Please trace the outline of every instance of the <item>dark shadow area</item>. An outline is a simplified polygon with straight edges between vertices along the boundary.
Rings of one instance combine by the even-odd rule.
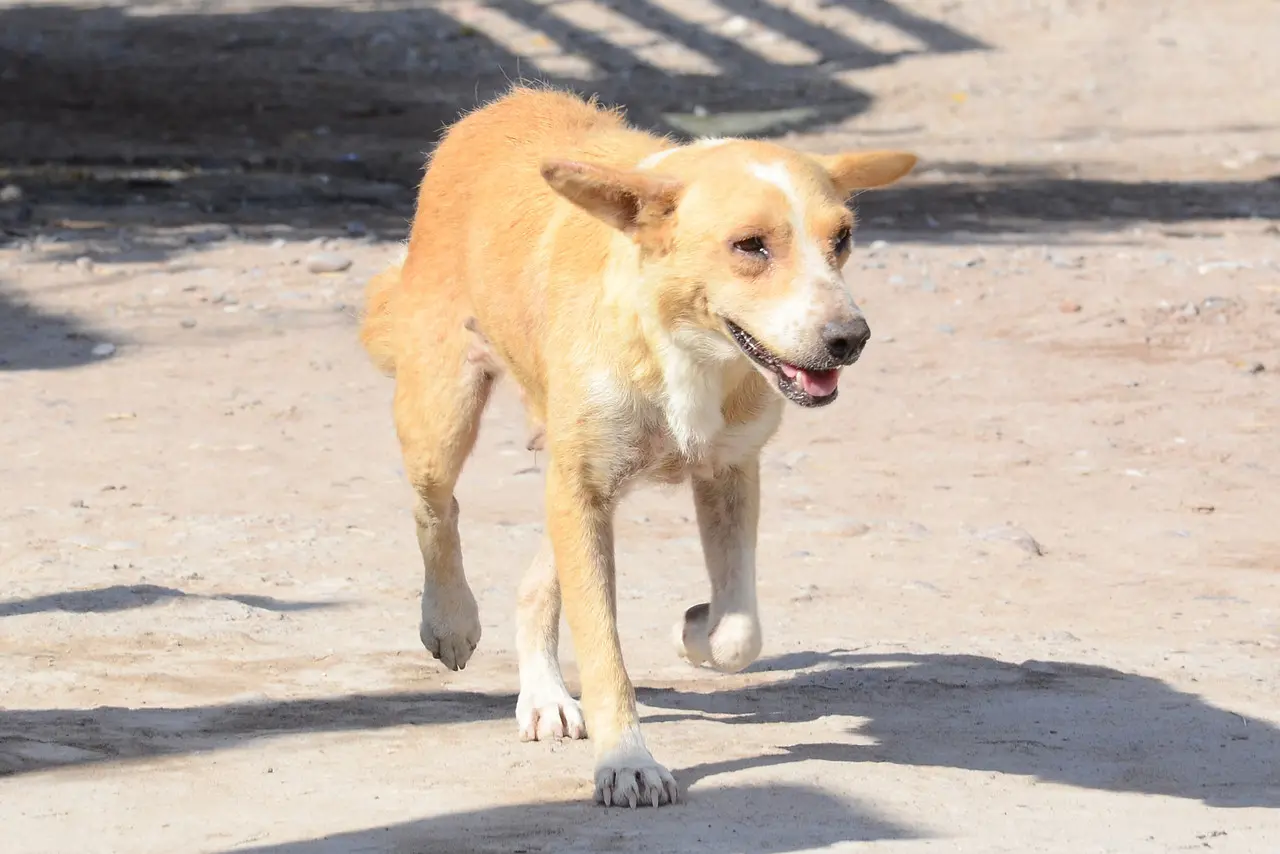
[[[849,763],[875,762],[968,769],[1029,776],[1048,782],[1095,790],[1163,795],[1197,800],[1218,807],[1280,807],[1280,730],[1270,723],[1216,707],[1153,678],[1090,665],[1061,662],[1008,663],[984,657],[957,655],[866,655],[838,652],[804,653],[758,663],[756,670],[817,668],[769,685],[709,693],[649,689],[638,692],[645,705],[701,716],[710,715],[730,726],[804,722],[832,715],[864,716],[869,722],[850,733],[875,744],[829,743],[791,745],[775,755],[733,760],[684,769],[678,776],[686,787],[704,778],[742,769],[802,761]]]
[[[171,4],[151,15],[122,6],[16,5],[0,10],[0,73],[7,84],[0,99],[6,159],[90,164],[112,148],[126,161],[155,164],[160,158],[199,166],[274,163],[284,172],[345,166],[345,172],[414,179],[422,152],[443,125],[520,77],[545,80],[628,105],[637,120],[681,133],[681,115],[751,113],[763,132],[810,127],[855,115],[871,102],[867,94],[834,78],[835,71],[884,65],[915,54],[984,50],[982,41],[904,9],[897,0],[844,3],[855,12],[916,39],[920,48],[886,53],[787,8],[748,0],[726,2],[724,18],[695,23],[650,0],[602,0],[609,16],[589,15],[572,3],[499,0],[456,13],[432,3],[397,4],[368,9],[279,4],[224,13],[211,6]],[[782,36],[808,47],[808,57],[775,59],[762,47]],[[792,111],[801,103],[812,113],[769,121],[769,111]]]
[[[908,11],[895,0],[844,3],[870,21],[895,28],[919,46],[884,52],[794,10],[751,0],[730,0],[720,19],[694,23],[651,0],[601,0],[602,14],[584,15],[573,3],[499,0],[459,12],[432,4],[385,4],[377,8],[270,5],[221,13],[216,5],[117,6],[17,5],[0,8],[0,183],[17,185],[24,201],[0,219],[0,240],[61,229],[69,220],[100,220],[107,225],[212,223],[289,226],[299,238],[342,233],[353,220],[373,232],[400,236],[410,215],[424,157],[444,126],[520,78],[544,80],[626,106],[635,122],[680,136],[710,134],[763,135],[814,128],[857,115],[870,105],[871,96],[840,78],[839,72],[899,62],[914,55],[988,49],[979,39]],[[781,39],[799,45],[805,56],[775,57]]]
[[[139,584],[73,591],[15,600],[0,601],[0,618],[54,611],[78,613],[107,613],[146,607],[175,599],[237,602],[253,608],[283,613],[339,607],[341,602],[315,602],[282,600],[269,596],[246,594],[191,594],[177,589],[148,584]]]
[[[79,366],[105,357],[94,355],[94,348],[104,342],[100,334],[86,327],[81,320],[68,315],[54,314],[32,305],[0,284],[0,372],[20,370],[46,370]]]
[[[1257,181],[1167,181],[1129,182],[1067,178],[1029,170],[1009,175],[991,173],[962,181],[912,182],[860,196],[860,215],[864,230],[890,231],[907,240],[949,242],[999,235],[1039,234],[1083,228],[1103,231],[1121,229],[1137,223],[1175,224],[1182,222],[1257,218],[1280,220],[1280,175]],[[937,169],[945,175],[953,171],[947,163]]]
[[[819,849],[840,843],[896,839],[917,839],[927,835],[888,820],[862,804],[841,800],[814,788],[792,785],[724,787],[690,793],[685,802],[673,808],[637,811],[605,810],[586,801],[538,803],[499,806],[326,836],[322,838],[235,849],[256,854],[348,854],[355,851],[425,854],[498,854],[579,851],[595,852],[649,850],[661,852],[767,854]]]
[[[759,663],[757,670],[814,668],[765,685],[704,693],[668,688],[643,688],[637,693],[646,706],[671,712],[643,716],[647,723],[709,717],[730,726],[807,722],[829,716],[865,717],[867,723],[849,734],[861,741],[790,745],[773,754],[674,769],[681,786],[697,795],[699,781],[744,769],[804,761],[847,763],[880,762],[1015,774],[1084,789],[1163,795],[1197,800],[1218,807],[1280,807],[1280,730],[1270,723],[1219,708],[1152,678],[1084,664],[1037,662],[1014,664],[973,655],[867,655],[838,652],[798,654]],[[304,732],[328,732],[505,719],[514,711],[515,696],[444,691],[382,694],[175,709],[16,710],[0,712],[0,775],[24,773],[58,766],[223,749],[261,738]]]
[[[398,240],[407,230],[424,156],[447,124],[520,78],[545,80],[625,105],[635,122],[677,135],[767,135],[826,126],[864,112],[872,100],[839,73],[908,60],[914,55],[991,49],[977,37],[921,15],[897,0],[840,0],[829,5],[905,35],[920,47],[898,52],[879,50],[796,10],[754,0],[724,0],[724,18],[695,24],[653,0],[598,0],[605,15],[583,16],[571,2],[496,0],[470,16],[428,4],[387,5],[373,9],[277,5],[224,13],[169,4],[153,15],[122,7],[8,6],[0,10],[0,183],[18,187],[22,202],[0,206],[0,239],[80,239],[130,226],[229,227],[239,236],[298,240],[359,234]],[[969,241],[995,235],[1042,235],[1076,229],[1113,230],[1131,223],[1280,217],[1280,180],[1229,182],[1133,182],[1075,179],[1049,169],[976,167],[972,164],[924,163],[921,177],[859,200],[865,233],[915,241]],[[784,41],[807,51],[806,58],[785,57]],[[151,247],[161,258],[177,250],[177,245]]]
[[[363,695],[256,703],[240,703],[190,708],[100,708],[89,710],[0,710],[0,776],[32,772],[59,766],[219,750],[237,746],[256,739],[305,732],[332,732],[380,729],[399,726],[503,719],[514,714],[516,697],[445,691]]]

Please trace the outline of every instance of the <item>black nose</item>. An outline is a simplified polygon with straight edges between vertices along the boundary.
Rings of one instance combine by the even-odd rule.
[[[859,317],[848,320],[834,321],[823,326],[822,335],[824,344],[831,358],[840,363],[850,363],[858,357],[870,338],[869,326],[864,318]]]

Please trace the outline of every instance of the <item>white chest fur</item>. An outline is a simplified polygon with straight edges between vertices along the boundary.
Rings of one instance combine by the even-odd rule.
[[[726,394],[734,389],[754,370],[733,345],[721,338],[703,333],[686,333],[672,337],[660,353],[664,378],[664,395],[661,408],[666,443],[660,467],[667,469],[679,462],[699,476],[708,476],[716,467],[735,464],[758,451],[778,427],[782,409],[782,400],[775,400],[756,418],[747,422],[730,425],[725,424],[723,408]]]
[[[709,478],[718,467],[734,465],[758,453],[780,425],[783,406],[781,398],[772,398],[753,420],[727,425],[724,416],[725,397],[755,370],[730,343],[708,337],[673,340],[660,352],[663,386],[656,396],[643,395],[611,372],[597,373],[589,384],[590,408],[607,421],[610,446],[596,469],[603,480],[621,485],[648,479],[676,484],[691,475]]]

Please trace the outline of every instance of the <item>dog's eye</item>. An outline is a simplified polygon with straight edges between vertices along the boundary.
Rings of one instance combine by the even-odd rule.
[[[832,244],[833,252],[837,255],[841,255],[850,247],[852,235],[850,228],[846,226],[840,229],[836,234]]]
[[[769,251],[763,239],[759,237],[752,237],[740,240],[733,243],[734,250],[743,254],[767,259],[769,256]]]

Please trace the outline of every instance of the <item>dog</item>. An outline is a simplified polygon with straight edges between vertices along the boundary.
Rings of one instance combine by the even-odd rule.
[[[482,637],[477,605],[464,574],[454,490],[496,379],[510,373],[521,390],[531,430],[530,447],[546,447],[546,537],[520,586],[517,625],[520,690],[516,714],[522,740],[592,737],[596,801],[610,806],[666,805],[681,799],[676,780],[649,752],[640,730],[634,689],[625,669],[617,629],[612,513],[622,494],[637,483],[691,481],[711,591],[710,602],[690,607],[676,628],[678,652],[690,662],[733,673],[752,663],[763,646],[754,582],[761,449],[778,428],[785,403],[818,408],[836,400],[841,370],[857,361],[871,333],[842,279],[855,223],[847,202],[858,191],[890,185],[914,168],[916,156],[892,150],[810,156],[762,140],[704,139],[684,144],[631,127],[622,112],[553,88],[520,85],[451,125],[428,161],[405,258],[369,282],[360,337],[374,363],[395,379],[394,419],[409,481],[416,493],[415,522],[425,573],[419,637],[429,652],[451,670],[464,668]],[[562,601],[577,653],[583,694],[580,706],[565,686],[557,657]]]

